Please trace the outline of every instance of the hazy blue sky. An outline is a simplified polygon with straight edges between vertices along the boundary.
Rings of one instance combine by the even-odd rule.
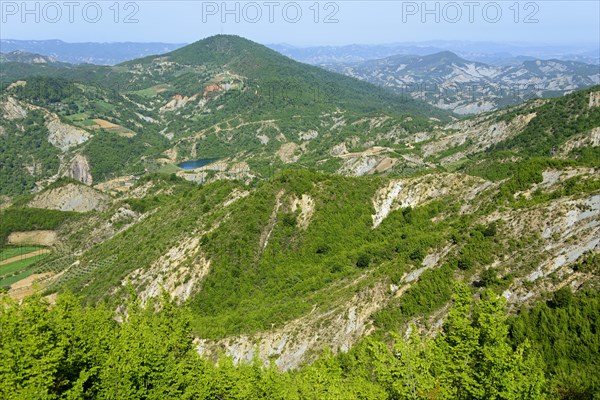
[[[0,36],[4,39],[60,39],[71,42],[154,41],[177,43],[190,42],[218,33],[237,34],[262,43],[286,43],[298,45],[311,45],[365,43],[384,43],[433,40],[456,40],[561,44],[598,44],[600,40],[600,1],[594,1],[482,1],[430,2],[390,1],[343,1],[329,2],[301,1],[292,2],[284,1],[229,2],[223,7],[224,2],[180,1],[151,1],[145,0],[132,2],[98,1],[74,1],[69,5],[70,0],[51,2],[45,1],[27,2],[25,11],[21,1],[7,1],[1,0],[2,21]],[[225,15],[224,8],[234,11]],[[125,22],[130,14],[129,23]]]

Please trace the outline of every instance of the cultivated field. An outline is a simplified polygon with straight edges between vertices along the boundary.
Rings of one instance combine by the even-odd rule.
[[[50,250],[44,248],[31,246],[19,247],[10,246],[0,250],[0,287],[7,288],[16,283],[30,276],[34,271],[36,263],[48,256]]]

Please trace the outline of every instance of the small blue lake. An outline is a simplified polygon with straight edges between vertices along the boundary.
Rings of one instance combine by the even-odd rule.
[[[210,158],[208,159],[204,159],[192,160],[179,163],[177,166],[185,170],[191,170],[202,167],[211,163],[217,160],[217,158]]]

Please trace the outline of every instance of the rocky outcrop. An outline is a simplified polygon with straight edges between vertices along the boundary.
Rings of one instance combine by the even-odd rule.
[[[217,356],[220,352],[232,357],[235,363],[250,362],[257,356],[266,364],[272,359],[280,370],[288,370],[296,368],[306,362],[314,361],[326,346],[335,352],[346,351],[362,337],[373,331],[371,315],[386,303],[386,299],[390,297],[387,286],[377,285],[359,291],[348,301],[331,310],[326,311],[314,309],[310,314],[292,321],[281,328],[273,331],[227,338],[217,341],[211,341],[203,339],[196,339],[195,344],[199,353],[208,356]]]
[[[345,143],[341,143],[337,145],[336,145],[331,149],[330,154],[330,155],[335,156],[339,156],[348,152]]]
[[[73,126],[62,123],[56,115],[48,115],[46,121],[46,126],[49,132],[48,141],[53,145],[62,151],[66,151],[87,141],[91,136],[91,134],[84,130]]]
[[[127,192],[135,185],[137,178],[132,175],[127,175],[125,176],[118,177],[111,180],[105,181],[101,183],[94,186],[97,190],[114,195],[121,193]],[[143,195],[139,196],[143,198]]]
[[[150,268],[145,269],[141,268],[134,271],[121,283],[126,286],[129,281],[135,286],[142,288],[139,294],[141,300],[144,304],[148,299],[159,297],[164,290],[179,302],[183,302],[198,290],[198,286],[210,269],[210,261],[201,253],[199,243],[201,235],[195,235],[182,241],[157,260]]]
[[[264,145],[268,144],[270,139],[269,138],[268,136],[263,134],[260,134],[256,136],[258,140],[259,140],[262,145]]]
[[[532,208],[495,213],[485,218],[484,223],[502,219],[504,236],[517,238],[530,237],[532,234],[542,239],[537,242],[532,242],[525,252],[521,250],[499,262],[495,268],[520,275],[512,286],[503,293],[509,303],[517,307],[526,302],[532,301],[542,293],[555,290],[560,282],[570,282],[574,279],[581,283],[592,278],[594,274],[575,273],[571,266],[585,254],[598,254],[600,250],[600,195],[596,194],[579,198],[560,198],[548,204]],[[531,254],[535,254],[537,258],[531,258]]]
[[[317,138],[319,134],[318,131],[314,130],[310,130],[305,132],[300,132],[298,135],[301,140],[308,141]]]
[[[49,189],[38,194],[34,198],[29,204],[29,207],[59,210],[64,211],[86,212],[93,211],[101,211],[107,209],[111,202],[111,197],[89,187],[83,185],[71,183],[61,187]]]
[[[531,114],[517,116],[507,123],[503,121],[497,122],[485,116],[456,122],[447,126],[446,131],[457,131],[454,133],[450,133],[443,131],[442,135],[422,147],[423,157],[433,157],[447,150],[461,146],[466,146],[463,150],[457,152],[440,160],[441,165],[447,165],[452,163],[471,154],[483,151],[493,145],[518,134],[524,130],[532,119],[536,117],[536,113],[529,113]]]
[[[189,102],[195,100],[198,96],[197,94],[191,97],[181,95],[177,94],[171,100],[161,107],[159,111],[161,112],[174,111],[185,106]]]
[[[373,146],[363,151],[351,153],[347,152],[346,145],[343,143],[336,146],[331,150],[330,154],[344,160],[344,162],[337,172],[341,175],[360,176],[377,172],[384,172],[392,168],[397,162],[397,160],[390,158],[385,155],[392,150],[387,147]]]
[[[567,157],[571,151],[575,149],[587,146],[595,147],[600,146],[600,127],[596,127],[587,132],[573,137],[567,141],[559,148],[558,152],[558,156]]]
[[[271,214],[268,222],[266,226],[264,227],[259,240],[259,250],[264,251],[268,244],[271,235],[277,221],[277,216],[280,209],[282,205],[282,198],[284,194],[283,189],[277,193],[275,201],[275,205]]]
[[[2,105],[3,117],[9,120],[21,119],[27,116],[27,112],[25,108],[14,98],[9,96],[6,101]]]
[[[382,160],[381,157],[375,156],[358,156],[360,157],[348,158],[346,159],[343,164],[338,171],[339,174],[353,176],[362,176],[371,173],[377,166]]]
[[[300,155],[296,153],[299,148],[297,144],[292,142],[288,142],[281,145],[281,146],[277,154],[282,162],[287,163],[291,163],[295,162],[299,159]]]
[[[373,205],[375,212],[372,216],[373,224],[373,228],[377,228],[390,213],[395,210],[407,207],[415,207],[439,198],[450,195],[462,198],[469,204],[481,191],[489,187],[491,183],[482,179],[466,175],[456,174],[439,174],[437,175],[428,175],[421,177],[411,179],[395,180],[390,181],[387,185],[377,190],[373,199]],[[460,210],[463,212],[467,210]]]
[[[291,207],[290,207],[292,212],[299,212],[297,223],[300,228],[304,230],[308,228],[310,221],[314,213],[315,207],[315,202],[313,198],[307,194],[303,194],[300,199],[293,195],[290,199]]]
[[[14,90],[14,89],[18,87],[22,87],[26,85],[27,83],[27,82],[22,80],[18,80],[10,84],[6,89],[8,91]]]
[[[591,92],[589,98],[589,108],[598,107],[600,106],[600,91],[598,92]]]
[[[3,118],[11,120],[21,119],[27,117],[27,109],[31,109],[42,110],[45,115],[45,125],[49,132],[48,141],[53,145],[63,151],[67,151],[71,148],[81,144],[88,140],[92,135],[84,130],[61,122],[59,118],[56,114],[50,113],[45,109],[35,106],[21,103],[14,98],[9,96],[0,106]]]
[[[509,104],[518,104],[532,97],[546,97],[551,93],[563,95],[572,91],[600,84],[600,76],[597,65],[555,60],[546,60],[526,61],[518,65],[494,65],[466,60],[451,53],[444,52],[425,56],[395,56],[378,60],[366,61],[325,63],[325,68],[390,89],[406,97],[421,100],[439,108],[453,111],[458,114],[471,114],[485,112],[502,108]]]
[[[522,196],[528,199],[530,199],[534,193],[539,191],[544,192],[550,192],[562,188],[562,184],[571,178],[578,177],[582,182],[589,179],[598,178],[598,171],[594,168],[589,168],[581,167],[579,168],[568,168],[561,170],[555,170],[551,169],[545,170],[542,174],[543,179],[542,182],[535,183],[529,188],[527,190],[518,192],[514,194],[514,198],[516,199]]]
[[[404,185],[403,182],[392,182],[385,188],[379,191],[374,200],[373,203],[376,213],[372,215],[373,223],[373,228],[376,228],[387,216],[390,212],[394,203],[398,197]]]
[[[81,182],[87,185],[92,185],[93,181],[92,176],[90,172],[90,167],[87,158],[81,154],[77,154],[70,162],[67,171],[62,176],[67,176],[73,179]]]

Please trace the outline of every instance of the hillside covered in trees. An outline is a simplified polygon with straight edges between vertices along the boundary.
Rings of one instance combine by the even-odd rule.
[[[481,299],[473,302],[469,289],[462,285],[456,285],[452,307],[440,333],[436,338],[422,338],[415,331],[406,338],[395,335],[392,345],[370,338],[364,339],[348,353],[336,356],[327,353],[316,363],[288,373],[281,373],[273,366],[264,369],[257,360],[236,366],[224,356],[215,363],[200,357],[194,349],[187,310],[175,307],[165,296],[157,303],[142,307],[134,294],[116,320],[113,312],[101,305],[83,308],[73,295],[61,295],[52,307],[38,297],[30,297],[20,306],[4,301],[0,309],[1,347],[2,360],[0,392],[5,399],[40,398],[214,399],[218,398],[297,399],[410,399],[539,399],[567,390],[575,390],[544,376],[545,366],[540,353],[530,343],[531,334],[518,335],[522,342],[515,343],[515,334],[509,339],[510,326],[506,320],[504,300],[488,290]],[[590,398],[597,383],[593,372],[580,374],[580,392],[570,392],[578,398]],[[597,344],[584,341],[572,347],[575,352],[592,351]],[[597,300],[578,307],[595,313],[599,312]],[[514,319],[513,324],[527,324],[529,316]],[[560,363],[571,357],[563,354],[551,360]],[[559,328],[559,335],[569,333]],[[547,327],[539,326],[540,333]]]

